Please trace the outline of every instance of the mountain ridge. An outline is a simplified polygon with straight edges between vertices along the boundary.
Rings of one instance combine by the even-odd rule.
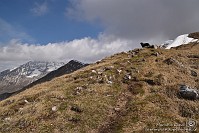
[[[11,96],[11,95],[15,95],[37,84],[39,84],[50,80],[56,77],[61,76],[65,74],[67,74],[79,69],[88,65],[89,64],[85,64],[80,62],[76,60],[72,60],[70,61],[64,65],[55,70],[51,69],[53,71],[48,71],[50,72],[45,75],[39,76],[41,77],[36,80],[34,80],[30,83],[25,85],[21,88],[16,91],[13,90],[13,92],[7,92],[0,94],[0,100],[3,100]],[[7,74],[7,71],[9,71],[8,74],[10,71],[11,70],[7,70],[2,72],[5,74]],[[26,65],[32,63],[31,61],[27,63],[26,64]],[[16,69],[18,69],[17,67]]]
[[[35,61],[30,61],[16,68],[10,70],[6,70],[0,73],[0,94],[5,93],[10,93],[18,90],[22,88],[32,82],[44,76],[48,73],[60,67],[65,64],[63,62],[57,63],[59,62],[53,62]]]
[[[0,132],[18,132],[22,133],[29,132],[80,132],[103,133],[110,133],[149,132],[163,131],[167,133],[171,130],[178,132],[197,132],[199,117],[198,111],[199,107],[199,100],[191,100],[185,99],[179,95],[180,84],[184,84],[199,91],[199,42],[191,42],[188,44],[182,45],[171,49],[151,48],[136,49],[125,52],[118,53],[103,59],[95,63],[89,65],[72,73],[63,75],[52,79],[52,80],[38,84],[14,96],[0,102],[1,109],[0,112]],[[176,128],[176,124],[181,126]]]

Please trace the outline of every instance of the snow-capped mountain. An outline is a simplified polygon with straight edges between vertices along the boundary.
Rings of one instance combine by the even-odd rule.
[[[55,70],[59,68],[65,64],[66,63],[60,62],[49,62],[35,61],[31,61],[27,63],[22,65],[17,68],[9,70],[6,70],[0,73],[0,94],[5,93],[9,93],[14,92],[35,81],[39,79],[44,76],[50,72]]]
[[[181,45],[190,43],[191,42],[196,42],[199,40],[194,38],[193,38],[188,35],[190,34],[186,34],[178,36],[175,40],[169,40],[165,42],[162,46],[163,48],[168,49],[173,48],[171,47],[176,47]]]
[[[49,73],[45,76],[41,78],[30,84],[23,89],[25,89],[29,88],[37,84],[41,84],[42,83],[50,80],[56,77],[62,76],[62,75],[71,73],[88,65],[90,64],[87,64],[80,62],[76,60],[72,60],[70,61],[66,64],[59,68]]]

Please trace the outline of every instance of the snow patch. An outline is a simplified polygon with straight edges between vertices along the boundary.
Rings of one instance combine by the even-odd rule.
[[[191,42],[195,42],[199,40],[197,39],[196,39],[188,37],[188,34],[183,34],[185,35],[181,35],[177,37],[174,41],[170,40],[166,41],[162,46],[163,47],[166,49],[170,49],[170,48],[179,46],[185,44],[187,44]]]
[[[28,76],[27,77],[27,78],[31,78],[39,76],[41,73],[37,68],[36,70],[35,70]]]

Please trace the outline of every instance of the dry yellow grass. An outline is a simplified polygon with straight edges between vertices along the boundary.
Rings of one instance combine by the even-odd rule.
[[[56,78],[48,82],[37,85],[19,94],[0,102],[0,132],[5,133],[11,132],[16,133],[25,133],[29,132],[38,133],[46,132],[53,133],[95,133],[99,132],[104,133],[108,132],[113,133],[145,132],[149,129],[160,128],[159,123],[166,124],[184,124],[190,118],[199,121],[199,102],[186,100],[178,97],[178,92],[179,84],[186,84],[192,87],[199,87],[199,77],[191,75],[191,70],[199,74],[199,58],[190,58],[190,55],[199,55],[199,45],[190,44],[178,48],[169,50],[159,49],[147,49],[135,50],[124,53],[120,53],[106,58],[101,61],[86,67],[71,74]],[[197,127],[199,131],[199,126]]]

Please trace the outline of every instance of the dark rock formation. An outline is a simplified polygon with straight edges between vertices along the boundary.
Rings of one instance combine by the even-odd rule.
[[[181,85],[179,92],[180,96],[185,99],[191,100],[195,100],[199,98],[199,96],[197,90],[193,89],[186,85]]]

